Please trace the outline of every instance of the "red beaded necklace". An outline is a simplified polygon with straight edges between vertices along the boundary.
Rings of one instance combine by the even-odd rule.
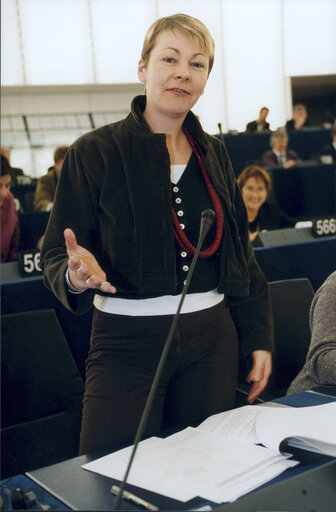
[[[185,129],[184,132],[189,142],[196,157],[212,202],[216,216],[216,233],[213,241],[209,247],[199,253],[199,258],[208,258],[214,255],[218,249],[221,242],[224,222],[224,217],[223,210],[220,199],[209,178],[204,163],[204,155],[199,145]],[[182,229],[173,207],[174,236],[177,242],[183,250],[192,256],[196,251],[196,249],[189,240]]]

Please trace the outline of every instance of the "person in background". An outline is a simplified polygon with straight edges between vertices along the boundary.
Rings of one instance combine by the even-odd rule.
[[[305,364],[300,372],[292,382],[287,390],[287,394],[291,394],[303,391],[309,390],[316,386],[336,386],[336,271],[330,274],[315,294],[310,309],[309,320],[311,332],[311,340]]]
[[[336,124],[332,132],[332,139],[330,143],[323,147],[320,156],[321,163],[326,164],[331,164],[336,163]]]
[[[247,211],[249,227],[249,237],[253,243],[259,232],[263,230],[272,230],[285,228],[294,226],[296,221],[282,212],[277,204],[269,201],[268,199],[271,189],[271,181],[269,176],[263,168],[256,165],[248,165],[242,172],[237,179]]]
[[[293,111],[293,118],[287,121],[285,127],[287,131],[297,131],[309,126],[308,115],[307,110],[304,104],[298,104],[294,106]]]
[[[17,251],[19,244],[19,225],[15,202],[14,198],[10,191],[11,177],[11,169],[6,158],[1,153],[1,176],[0,180],[1,192],[1,263],[17,260]]]
[[[279,129],[271,134],[270,140],[270,144],[272,149],[265,152],[262,158],[262,163],[265,168],[273,167],[292,168],[298,162],[299,158],[296,152],[288,148],[288,136],[286,131],[282,129]]]
[[[48,173],[40,178],[37,183],[36,188],[34,202],[34,211],[50,211],[52,208],[57,186],[63,163],[68,150],[70,146],[64,145],[56,148],[53,155],[54,161],[54,165],[48,169]]]
[[[47,285],[67,307],[80,314],[95,306],[90,349],[86,365],[86,378],[80,446],[81,454],[105,447],[116,448],[125,443],[132,443],[174,315],[178,306],[197,243],[202,212],[211,208],[216,212],[216,220],[207,235],[186,296],[146,429],[145,436],[197,424],[210,415],[234,407],[237,381],[239,346],[253,366],[246,379],[251,385],[247,401],[251,403],[266,386],[271,370],[271,353],[273,346],[271,307],[267,282],[256,261],[249,241],[246,211],[225,146],[219,139],[204,132],[199,121],[191,110],[204,91],[214,61],[214,42],[203,22],[184,14],[176,14],[155,21],[146,34],[138,68],[138,77],[145,86],[145,95],[134,97],[130,114],[123,120],[97,129],[81,137],[71,146],[64,162],[54,204],[42,245],[41,264]]]
[[[13,184],[18,176],[24,176],[24,171],[20,168],[12,167],[10,161],[10,151],[8,148],[2,147],[1,148],[1,155],[6,158],[7,161],[10,168],[10,172],[12,181]]]
[[[246,132],[249,133],[253,133],[257,132],[268,131],[270,130],[270,126],[268,122],[266,120],[269,113],[269,109],[266,107],[262,107],[260,110],[258,119],[250,122],[246,125]]]

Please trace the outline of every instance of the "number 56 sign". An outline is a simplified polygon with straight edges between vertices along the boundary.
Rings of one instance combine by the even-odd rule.
[[[26,250],[18,252],[18,257],[19,271],[22,276],[25,277],[41,274],[42,270],[40,266],[40,250]]]

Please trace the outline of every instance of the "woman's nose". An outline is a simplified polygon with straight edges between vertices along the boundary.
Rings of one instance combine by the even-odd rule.
[[[189,68],[186,66],[179,66],[181,67],[177,70],[176,77],[176,78],[180,79],[185,80],[185,81],[190,79],[190,75]]]

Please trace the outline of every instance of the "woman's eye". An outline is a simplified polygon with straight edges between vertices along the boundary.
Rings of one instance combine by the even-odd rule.
[[[172,57],[165,57],[163,60],[166,62],[171,63],[175,62],[175,59]]]
[[[204,64],[199,62],[195,62],[191,64],[193,65],[193,66],[197,68],[204,68]]]

